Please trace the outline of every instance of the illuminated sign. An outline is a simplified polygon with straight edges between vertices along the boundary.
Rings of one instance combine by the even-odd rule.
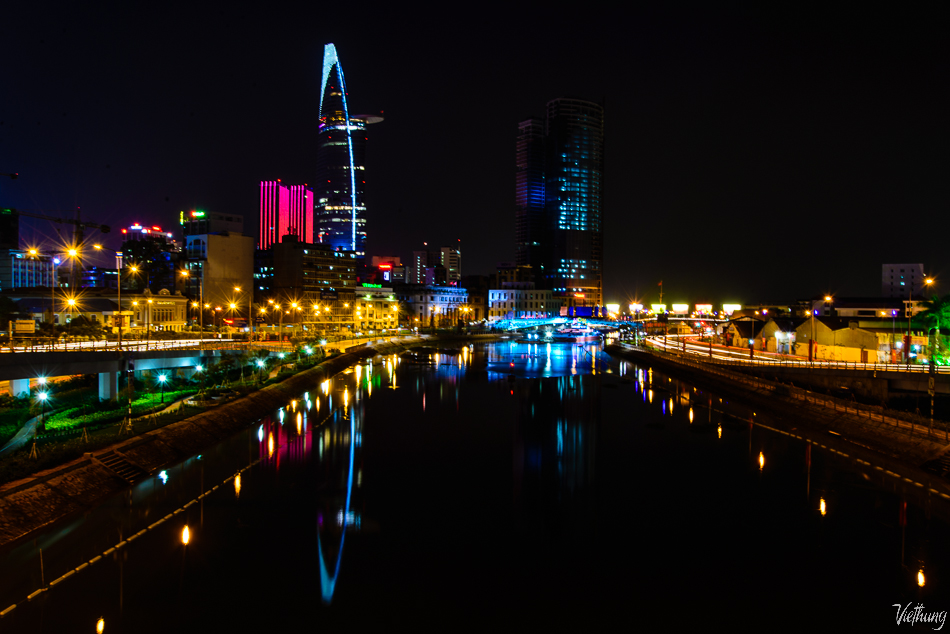
[[[383,263],[378,266],[379,269],[383,271],[387,271],[392,269],[393,265],[389,263]]]
[[[380,284],[366,283],[362,283],[362,287],[369,288],[382,288],[382,285]]]
[[[618,304],[606,304],[606,308],[609,314],[610,313],[619,313],[620,311],[620,305]]]
[[[689,312],[689,304],[678,303],[672,305],[672,312],[675,314],[685,314]]]
[[[695,304],[695,312],[702,314],[711,314],[713,311],[713,304]]]
[[[200,218],[206,216],[205,212],[196,210],[191,212],[191,216],[194,218]]]
[[[584,298],[586,294],[582,293],[575,293],[574,296],[578,298]]]
[[[741,310],[742,306],[739,304],[723,304],[723,312],[729,315],[736,311]]]
[[[657,314],[664,313],[666,310],[666,305],[664,304],[651,304],[651,311]]]
[[[643,304],[637,303],[631,303],[629,306],[630,311],[633,312],[639,312],[643,310]]]

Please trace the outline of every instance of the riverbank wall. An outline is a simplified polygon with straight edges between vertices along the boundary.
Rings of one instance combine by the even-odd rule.
[[[803,428],[849,441],[854,446],[869,448],[892,463],[919,468],[945,458],[950,450],[950,442],[944,429],[932,430],[921,417],[844,400],[751,375],[682,355],[675,355],[619,344],[606,347],[608,354],[646,363],[720,393],[746,402],[755,409],[792,428]]]
[[[131,483],[106,464],[125,464],[138,473],[151,474],[205,450],[248,427],[250,422],[265,417],[303,392],[316,391],[321,383],[355,364],[379,354],[386,355],[398,353],[410,348],[466,342],[492,341],[498,338],[493,335],[446,335],[394,340],[378,340],[350,347],[342,354],[275,384],[191,417],[132,437],[68,463],[0,486],[0,549],[18,543],[46,525],[89,508],[106,498],[129,487]]]

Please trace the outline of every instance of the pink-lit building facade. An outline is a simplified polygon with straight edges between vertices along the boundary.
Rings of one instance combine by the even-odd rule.
[[[260,236],[257,248],[264,250],[281,241],[281,237],[289,234],[297,236],[301,242],[311,242],[313,233],[314,199],[312,189],[306,185],[284,185],[279,179],[275,181],[262,181],[260,196]]]

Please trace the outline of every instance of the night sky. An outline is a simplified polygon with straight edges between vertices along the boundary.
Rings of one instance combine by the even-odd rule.
[[[924,262],[950,288],[950,258],[945,251],[948,164],[946,16],[893,3],[894,13],[865,9],[833,14],[789,4],[763,12],[608,12],[596,3],[574,3],[569,13],[544,4],[525,11],[484,4],[464,15],[458,8],[412,9],[401,3],[349,5],[355,18],[327,17],[340,3],[199,6],[162,4],[145,11],[134,2],[91,8],[23,2],[5,6],[0,24],[0,172],[19,172],[18,181],[0,177],[0,206],[42,210],[83,209],[83,217],[114,226],[107,245],[119,248],[118,228],[134,221],[173,228],[180,210],[201,209],[244,214],[247,233],[256,234],[260,179],[311,183],[314,175],[323,44],[336,43],[347,81],[352,113],[384,113],[385,121],[370,127],[367,174],[368,255],[408,255],[415,247],[462,243],[464,273],[490,273],[498,262],[513,260],[514,158],[517,122],[542,112],[549,99],[570,95],[606,104],[605,294],[608,302],[656,301],[657,283],[663,279],[666,302],[787,301],[829,292],[850,296],[879,294],[881,262]],[[56,235],[50,223],[36,222],[38,240]]]

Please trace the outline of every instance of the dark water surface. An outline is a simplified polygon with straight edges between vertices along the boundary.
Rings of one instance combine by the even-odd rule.
[[[895,629],[896,603],[922,602],[928,612],[949,610],[946,503],[918,487],[840,454],[759,424],[772,425],[745,407],[646,367],[608,357],[596,346],[505,344],[434,356],[429,364],[381,356],[313,389],[249,430],[134,487],[83,516],[60,524],[0,557],[0,610],[18,604],[0,620],[0,632],[93,632],[101,616],[107,632],[277,631],[398,626],[459,631],[473,624],[488,627],[608,628],[782,630],[795,626],[818,630]],[[27,595],[105,552],[105,556],[27,601]],[[180,542],[185,524],[191,535],[187,547]],[[916,584],[922,568],[927,585]]]

